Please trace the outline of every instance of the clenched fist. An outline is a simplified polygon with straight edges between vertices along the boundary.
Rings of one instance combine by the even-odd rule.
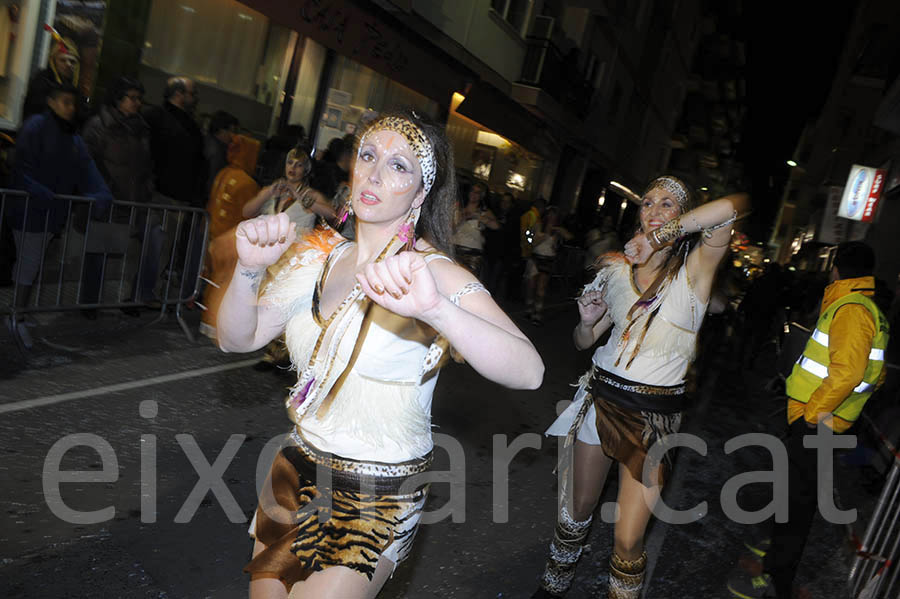
[[[586,327],[592,327],[605,316],[608,310],[608,306],[603,298],[602,291],[588,291],[576,299],[582,324]]]
[[[248,269],[261,269],[275,263],[289,246],[295,242],[296,236],[295,226],[284,212],[276,215],[265,215],[241,222],[236,228],[236,249],[240,265]]]
[[[644,264],[650,257],[655,252],[644,232],[640,232],[625,244],[625,255],[631,264]]]
[[[406,251],[387,258],[383,261],[366,266],[365,271],[355,275],[366,295],[378,304],[390,311],[402,316],[411,317],[427,321],[429,314],[438,308],[441,298],[433,276],[422,256],[415,252]]]

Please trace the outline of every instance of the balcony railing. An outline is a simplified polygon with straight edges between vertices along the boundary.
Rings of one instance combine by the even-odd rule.
[[[581,118],[586,117],[589,109],[593,90],[578,68],[575,59],[567,60],[553,42],[547,39],[530,36],[526,38],[528,46],[519,83],[539,87],[565,107]]]

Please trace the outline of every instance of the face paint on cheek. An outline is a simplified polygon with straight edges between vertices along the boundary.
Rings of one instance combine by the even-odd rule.
[[[380,130],[367,134],[364,144],[374,146],[376,159],[367,164],[363,162],[369,168],[364,171],[369,173],[369,169],[378,169],[379,178],[388,191],[395,195],[404,195],[413,191],[419,178],[416,174],[415,166],[417,162],[405,139],[398,133],[388,130]],[[403,169],[397,170],[398,163]]]
[[[388,188],[392,193],[400,195],[408,193],[413,187],[417,179],[410,173],[392,173],[386,180],[385,182]]]

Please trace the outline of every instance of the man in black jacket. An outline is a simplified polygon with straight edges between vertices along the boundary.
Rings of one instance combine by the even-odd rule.
[[[163,107],[148,106],[141,112],[150,127],[151,152],[153,157],[155,188],[158,193],[183,206],[204,208],[206,203],[205,188],[207,169],[203,151],[203,134],[193,115],[199,97],[195,82],[187,77],[173,77],[168,80],[164,93]],[[187,215],[177,242],[176,269],[184,268],[180,296],[185,299],[193,292],[203,251],[202,222]],[[194,238],[190,253],[190,257],[185,268],[188,241],[192,228]]]
[[[205,206],[204,188],[207,170],[203,150],[203,134],[193,115],[198,99],[198,93],[194,81],[184,77],[173,77],[168,80],[164,93],[163,107],[147,106],[141,111],[150,128],[156,190],[161,194],[184,204],[197,207]]]

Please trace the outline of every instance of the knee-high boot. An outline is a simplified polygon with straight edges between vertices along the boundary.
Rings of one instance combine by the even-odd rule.
[[[564,505],[560,510],[553,540],[550,545],[550,555],[540,582],[541,589],[553,596],[563,596],[568,590],[574,577],[576,564],[582,553],[585,542],[589,533],[592,517],[584,521],[575,521],[568,512]]]
[[[647,558],[646,551],[636,560],[624,560],[614,552],[610,559],[608,599],[639,599],[642,590]]]

